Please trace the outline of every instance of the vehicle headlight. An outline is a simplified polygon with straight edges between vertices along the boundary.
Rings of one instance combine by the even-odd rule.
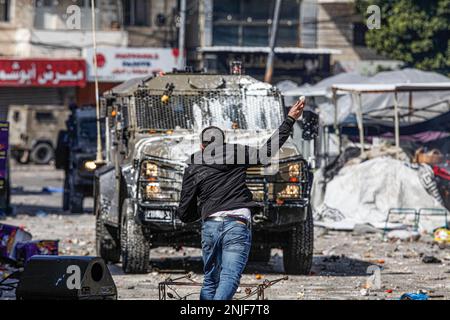
[[[84,168],[89,171],[94,171],[97,167],[96,163],[94,161],[88,160],[90,161],[85,161],[84,164]]]
[[[277,197],[277,198],[282,199],[296,199],[300,197],[301,190],[299,185],[293,184],[289,184],[280,192],[278,192]]]
[[[144,162],[143,167],[143,175],[148,178],[153,177],[157,177],[158,175],[158,167],[156,164],[146,161],[148,162]]]
[[[301,171],[301,167],[299,163],[294,163],[296,164],[291,164],[288,166],[289,180],[291,182],[298,182],[300,177]]]
[[[178,201],[178,192],[174,192],[173,190],[168,190],[171,188],[167,183],[153,182],[151,183],[143,184],[142,189],[142,195],[144,199],[148,201],[153,200],[161,200],[174,201]]]
[[[157,199],[159,198],[161,194],[161,190],[160,185],[159,183],[150,183],[145,186],[145,198],[150,199]]]
[[[183,172],[177,168],[168,166],[164,164],[160,164],[149,160],[145,160],[141,163],[140,176],[139,184],[140,183],[139,191],[143,201],[171,201],[169,202],[179,201],[179,195],[181,187],[182,177]]]

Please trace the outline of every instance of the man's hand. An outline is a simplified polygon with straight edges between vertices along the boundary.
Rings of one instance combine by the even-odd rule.
[[[303,112],[303,110],[305,106],[305,97],[303,96],[298,100],[296,101],[289,111],[288,115],[296,120],[300,118]]]

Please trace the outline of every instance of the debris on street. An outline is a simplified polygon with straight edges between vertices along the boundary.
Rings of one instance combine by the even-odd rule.
[[[435,263],[433,264],[438,264],[442,263],[442,261],[434,256],[425,256],[422,258],[422,262],[425,263],[430,264]]]
[[[429,298],[429,296],[425,293],[404,293],[400,298],[400,300],[428,300]]]

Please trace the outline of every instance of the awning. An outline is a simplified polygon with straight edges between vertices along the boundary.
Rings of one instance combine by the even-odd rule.
[[[435,83],[410,83],[388,84],[337,84],[332,86],[332,90],[335,90],[339,93],[349,92],[352,93],[373,93],[396,92],[405,92],[428,91],[443,91],[450,90],[450,82],[437,82]]]
[[[270,53],[270,47],[237,46],[207,46],[205,47],[199,47],[197,50],[200,52],[208,53],[221,52],[228,52],[251,53]],[[323,48],[310,48],[288,47],[276,47],[274,50],[275,53],[298,54],[341,54],[342,50]]]
[[[364,152],[364,132],[363,121],[364,115],[376,112],[388,114],[389,111],[393,112],[395,132],[395,143],[398,148],[400,145],[400,116],[406,116],[414,117],[416,112],[429,113],[436,115],[450,110],[450,81],[444,82],[427,82],[388,84],[341,84],[332,86],[334,96],[335,120],[335,126],[337,129],[338,123],[339,105],[340,101],[335,97],[339,93],[351,93],[356,103],[356,116],[360,138],[361,151]],[[362,94],[382,94],[384,93],[393,93],[393,110],[390,110],[386,107],[383,108],[375,103],[375,107],[371,109],[366,107],[363,111]],[[449,91],[449,96],[441,96],[441,101],[419,108],[414,108],[414,100],[412,94],[414,92],[426,92],[438,91]],[[406,108],[399,104],[399,93],[409,92],[409,104]],[[390,104],[385,102],[385,106],[390,107]],[[403,115],[399,114],[402,107]],[[428,117],[422,120],[430,119]]]

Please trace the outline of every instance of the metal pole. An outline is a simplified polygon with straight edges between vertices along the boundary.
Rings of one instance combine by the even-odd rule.
[[[332,88],[332,101],[334,108],[335,112],[334,117],[334,130],[336,135],[337,135],[339,143],[338,148],[339,149],[339,153],[341,153],[342,142],[341,139],[339,126],[338,119],[338,111],[337,94],[337,90],[334,88]],[[329,134],[327,138],[329,139]],[[327,155],[328,153],[329,149],[328,151],[327,149]],[[329,144],[329,141],[326,142]]]
[[[269,44],[269,48],[270,50],[268,54],[266,68],[264,81],[270,83],[272,78],[273,70],[274,50],[276,39],[276,35],[278,30],[279,12],[280,12],[281,0],[276,0],[273,20],[272,24],[270,40]]]
[[[397,149],[401,148],[400,147],[400,141],[399,124],[398,105],[398,98],[397,91],[395,91],[394,94],[394,112],[395,138],[395,144]],[[397,155],[398,157],[398,152]]]
[[[409,115],[408,119],[410,123],[411,122],[411,118],[413,114],[412,97],[412,91],[409,91],[409,96],[408,107]]]
[[[100,116],[99,93],[98,83],[97,66],[97,54],[96,35],[96,31],[95,8],[95,0],[91,0],[92,33],[93,47],[94,78],[95,84],[95,94],[96,112],[97,134],[97,146],[96,163],[102,163],[103,161],[102,151],[101,130]]]
[[[180,20],[178,44],[179,53],[178,60],[178,69],[180,70],[184,70],[185,68],[184,54],[185,48],[185,39],[186,17],[186,0],[180,0]]]
[[[359,93],[358,96],[358,123],[360,140],[360,144],[361,154],[365,153],[364,152],[364,132],[363,121],[362,108],[361,93]]]

